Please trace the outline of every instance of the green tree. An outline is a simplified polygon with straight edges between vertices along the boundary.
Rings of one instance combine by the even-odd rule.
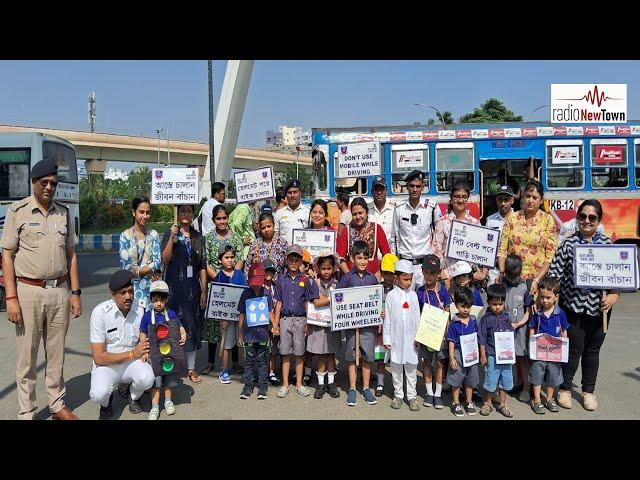
[[[446,111],[442,112],[442,117],[441,119],[439,115],[437,119],[431,118],[429,119],[427,123],[429,125],[442,124],[443,121],[445,125],[453,124],[454,123],[454,119],[451,112],[449,111]]]
[[[475,108],[473,112],[462,116],[459,119],[459,123],[483,123],[506,122],[517,122],[522,121],[522,116],[516,115],[503,104],[504,103],[496,98],[491,98],[484,102],[479,108]]]
[[[289,180],[297,178],[301,181],[301,193],[303,197],[307,197],[312,195],[312,180],[311,176],[303,166],[299,166],[298,172],[298,176],[296,176],[296,164],[290,164],[285,171],[284,176],[285,177],[284,184],[286,184]]]

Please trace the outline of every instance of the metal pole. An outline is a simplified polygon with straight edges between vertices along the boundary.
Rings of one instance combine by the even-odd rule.
[[[171,165],[170,160],[170,151],[169,136],[169,132],[168,127],[166,132],[167,136],[167,150],[168,166],[170,166]]]
[[[209,116],[209,146],[210,168],[210,181],[212,185],[215,181],[215,173],[214,150],[214,117],[213,112],[214,106],[213,73],[212,60],[208,60],[208,84]]]

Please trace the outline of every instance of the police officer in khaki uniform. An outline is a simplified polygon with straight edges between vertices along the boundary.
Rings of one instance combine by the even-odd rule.
[[[74,246],[74,228],[67,207],[53,200],[57,185],[57,166],[54,160],[43,160],[32,167],[31,176],[33,194],[29,197],[13,203],[7,212],[3,235],[0,243],[3,249],[2,262],[6,287],[8,320],[16,324],[17,346],[17,363],[16,374],[19,410],[18,419],[34,419],[37,411],[35,388],[37,375],[36,368],[40,338],[44,340],[46,359],[46,386],[50,411],[54,419],[65,420],[77,419],[76,415],[64,404],[65,390],[63,371],[65,348],[65,339],[69,324],[69,309],[74,317],[82,315],[78,267]],[[68,287],[70,282],[71,296]]]

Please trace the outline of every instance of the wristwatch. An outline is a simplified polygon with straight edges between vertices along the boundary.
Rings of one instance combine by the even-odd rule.
[[[81,289],[76,289],[78,290],[73,290],[72,289],[71,294],[74,295],[80,296],[81,294]]]

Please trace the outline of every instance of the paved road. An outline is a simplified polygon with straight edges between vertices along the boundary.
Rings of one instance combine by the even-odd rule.
[[[194,386],[187,380],[175,390],[176,415],[168,418],[162,411],[160,419],[333,419],[458,420],[481,421],[486,417],[477,416],[458,419],[447,409],[437,411],[423,407],[419,412],[410,412],[406,404],[398,412],[389,407],[392,396],[391,377],[387,375],[387,389],[376,406],[368,406],[360,396],[356,407],[346,407],[346,372],[343,367],[338,376],[338,382],[341,386],[341,398],[333,399],[326,395],[322,400],[301,397],[293,391],[284,399],[276,398],[274,388],[269,388],[269,399],[258,401],[255,396],[245,401],[239,398],[242,385],[239,377],[233,377],[232,384],[222,385],[215,376],[203,377],[203,383]],[[601,408],[595,412],[587,412],[575,401],[573,409],[538,417],[528,407],[514,399],[508,400],[516,419],[640,419],[640,404],[637,400],[640,389],[640,324],[637,313],[640,309],[640,294],[625,294],[616,308],[610,330],[602,350],[597,393]],[[107,283],[110,276],[117,268],[117,255],[112,253],[100,254],[80,254],[84,315],[72,321],[67,338],[65,373],[67,385],[67,404],[83,419],[97,419],[98,408],[89,398],[91,359],[88,339],[90,314],[93,307],[108,297]],[[0,419],[15,419],[17,414],[17,399],[15,385],[15,329],[6,319],[6,313],[0,313]],[[44,354],[41,347],[39,357],[37,395],[40,408],[38,419],[50,419],[44,385]],[[114,418],[145,420],[147,414],[131,415],[124,401],[116,395],[114,401]],[[206,352],[204,347],[198,353],[197,366],[202,367],[206,362]],[[150,407],[149,395],[144,395],[143,406],[147,412]],[[424,384],[418,379],[418,395],[424,395]],[[494,412],[489,418],[507,420]],[[445,404],[450,402],[449,394],[445,393]]]

